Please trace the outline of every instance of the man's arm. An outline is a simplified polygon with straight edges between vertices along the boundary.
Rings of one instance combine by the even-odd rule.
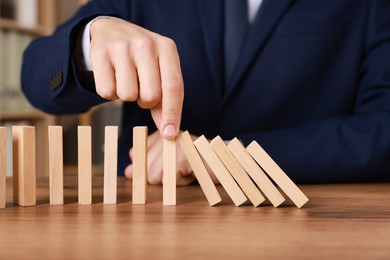
[[[151,110],[152,116],[163,138],[175,137],[179,130],[182,106],[184,95],[184,89],[180,66],[180,62],[176,46],[172,40],[125,21],[116,19],[102,18],[91,24],[91,35],[90,58],[95,78],[97,94],[106,99],[120,99],[127,102],[136,101],[140,107]]]
[[[57,28],[52,36],[39,38],[33,41],[25,51],[23,60],[22,79],[22,89],[29,100],[34,106],[47,112],[56,114],[84,112],[93,106],[107,101],[96,94],[93,81],[88,81],[80,78],[78,74],[79,69],[76,61],[74,58],[77,40],[80,32],[89,21],[100,15],[114,15],[117,10],[113,7],[105,6],[101,6],[98,1],[92,1],[77,12],[75,16],[62,25]],[[126,14],[118,13],[127,19]]]
[[[121,10],[129,10],[127,6],[130,1],[118,1],[108,4],[112,1],[91,1],[78,12],[71,20],[59,27],[52,36],[34,41],[25,52],[24,59],[22,81],[23,90],[33,105],[51,113],[74,113],[83,112],[95,105],[107,100],[118,99],[125,101],[137,101],[140,107],[150,109],[156,125],[163,137],[168,138],[174,137],[179,130],[184,91],[179,58],[175,44],[172,40],[125,21],[130,19],[127,14],[123,14]],[[76,46],[80,40],[80,33],[88,22],[100,15],[117,16],[124,20],[107,19],[100,19],[91,24],[91,35],[90,58],[94,74],[95,84],[89,84],[83,78],[83,71],[74,59]]]

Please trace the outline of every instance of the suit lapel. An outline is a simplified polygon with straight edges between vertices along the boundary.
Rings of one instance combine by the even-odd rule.
[[[222,89],[223,75],[222,70],[223,66],[222,62],[223,48],[223,0],[194,0],[197,4],[201,23],[202,26],[204,42],[206,49],[209,64],[211,71],[216,92],[217,92],[218,96],[222,96]]]
[[[295,0],[264,0],[257,14],[255,19],[248,32],[245,38],[242,49],[233,74],[228,83],[227,90],[225,97],[226,99],[230,95],[242,77],[249,68],[250,64],[263,47],[277,23],[294,1]]]

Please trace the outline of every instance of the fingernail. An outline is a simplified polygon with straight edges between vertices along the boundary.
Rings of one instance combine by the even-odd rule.
[[[170,124],[168,125],[166,125],[163,131],[164,138],[165,137],[175,137],[177,133],[176,128],[174,125]]]

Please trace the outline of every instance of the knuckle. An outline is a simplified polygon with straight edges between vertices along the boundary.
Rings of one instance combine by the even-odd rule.
[[[138,98],[138,92],[132,88],[120,88],[117,90],[117,94],[120,99],[124,101],[136,101]]]
[[[142,94],[141,98],[143,102],[150,103],[157,103],[161,100],[162,96],[161,95],[161,91],[156,90],[154,91],[146,91],[143,93]]]
[[[161,179],[156,175],[148,175],[147,178],[149,184],[156,185],[161,183]]]
[[[177,48],[175,42],[171,39],[166,37],[162,37],[160,40],[160,44],[164,51],[175,52],[177,52]]]
[[[96,42],[92,40],[90,46],[90,53],[91,53],[100,57],[108,55],[107,54],[108,49],[109,49],[107,44],[99,43],[101,42],[96,43]]]
[[[123,39],[121,39],[112,43],[112,51],[115,53],[121,53],[119,54],[123,55],[127,53],[129,48],[129,44],[127,40]]]
[[[154,107],[159,103],[157,102],[147,102],[143,100],[139,99],[138,101],[137,99],[137,102],[139,106],[140,107],[144,109],[150,109]]]
[[[96,90],[99,96],[100,96],[105,99],[114,99],[116,97],[116,93],[115,93],[114,89],[110,88],[97,88]]]
[[[134,39],[132,44],[135,50],[138,51],[145,53],[153,53],[155,48],[155,45],[152,39],[149,37],[143,36],[145,37],[139,37],[135,39]]]

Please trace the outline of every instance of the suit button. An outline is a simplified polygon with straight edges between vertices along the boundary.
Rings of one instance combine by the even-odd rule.
[[[49,84],[51,89],[54,90],[58,89],[62,84],[63,82],[63,74],[62,72],[58,72],[52,79],[51,77]]]

